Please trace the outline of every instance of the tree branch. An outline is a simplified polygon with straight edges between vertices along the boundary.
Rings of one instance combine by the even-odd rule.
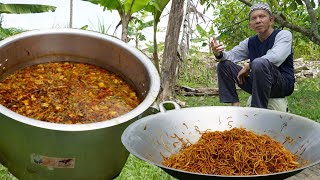
[[[308,13],[310,17],[311,23],[311,29],[310,27],[311,32],[315,35],[318,35],[318,25],[317,18],[315,14],[314,10],[311,4],[310,0],[303,0],[305,3]]]
[[[236,22],[231,25],[220,28],[223,29],[227,29],[231,27],[235,27],[233,26],[238,25],[246,21],[248,21],[248,19],[244,19],[238,22]]]
[[[246,0],[238,0],[241,2],[247,5],[248,6],[252,6],[252,4]]]

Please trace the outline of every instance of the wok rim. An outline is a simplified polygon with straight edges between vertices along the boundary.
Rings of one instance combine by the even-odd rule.
[[[289,177],[293,175],[293,173],[298,173],[305,169],[309,168],[320,163],[320,160],[314,162],[302,167],[297,168],[292,170],[269,174],[254,175],[236,176],[215,175],[213,174],[206,174],[191,172],[177,169],[168,167],[161,164],[156,163],[141,156],[134,151],[132,149],[126,142],[125,138],[126,134],[134,129],[134,127],[141,123],[147,122],[152,120],[155,117],[164,114],[170,115],[169,114],[175,113],[175,111],[186,111],[192,109],[214,108],[218,108],[239,109],[254,109],[260,111],[270,112],[274,112],[274,110],[258,108],[250,107],[245,107],[223,106],[201,106],[199,107],[189,107],[176,110],[170,110],[165,112],[161,112],[157,114],[151,115],[138,120],[134,122],[127,127],[123,133],[121,137],[121,141],[122,143],[129,152],[136,157],[142,160],[159,167],[163,169],[165,170],[163,171],[169,170],[175,172],[182,173],[199,176],[205,176],[221,178],[254,178],[280,175],[291,174]],[[285,112],[276,111],[278,112],[276,113],[284,114],[299,118],[314,124],[320,128],[320,123],[314,121],[305,117],[298,115]]]

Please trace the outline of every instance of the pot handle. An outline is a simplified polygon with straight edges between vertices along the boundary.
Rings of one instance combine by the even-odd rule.
[[[178,103],[177,103],[173,101],[164,101],[159,104],[159,109],[161,113],[162,111],[162,113],[167,111],[165,107],[164,108],[164,104],[173,104],[174,106],[174,110],[176,110],[181,109],[181,108]]]

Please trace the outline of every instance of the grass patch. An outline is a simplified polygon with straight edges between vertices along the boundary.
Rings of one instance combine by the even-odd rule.
[[[182,101],[186,102],[186,106],[189,107],[208,106],[227,106],[231,104],[229,103],[220,103],[219,98],[219,96],[177,96],[178,99]],[[246,104],[247,100],[250,95],[247,93],[241,90],[238,90],[239,99],[241,104],[241,106],[246,106]]]
[[[289,105],[289,112],[298,115],[311,119],[320,123],[320,78],[316,78],[314,79],[303,79],[299,80],[296,84],[296,89],[292,95],[288,97]]]
[[[175,179],[166,173],[160,168],[151,164],[141,160],[132,155],[130,155],[128,159],[124,168],[121,173],[116,179],[117,180],[147,180],[145,179],[152,180],[171,180]]]

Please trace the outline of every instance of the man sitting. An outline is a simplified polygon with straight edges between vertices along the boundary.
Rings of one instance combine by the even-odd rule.
[[[235,85],[236,84],[242,89],[252,95],[251,107],[268,108],[268,98],[281,98],[293,94],[295,80],[293,63],[292,40],[292,36],[291,31],[274,29],[273,27],[274,19],[269,5],[264,3],[259,3],[251,6],[249,14],[249,27],[256,32],[256,35],[246,39],[229,51],[224,51],[223,45],[218,43],[214,36],[211,46],[213,52],[217,59],[220,61],[217,68],[220,102],[229,103],[234,106],[239,106],[240,104]],[[246,59],[250,59],[250,63],[245,65],[242,67],[235,63]]]

